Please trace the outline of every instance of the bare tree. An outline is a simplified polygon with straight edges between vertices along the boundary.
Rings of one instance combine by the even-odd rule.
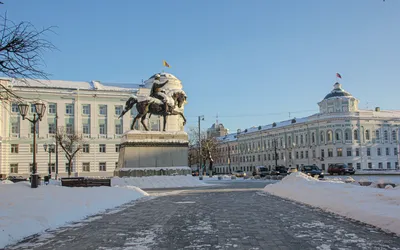
[[[75,132],[71,131],[66,131],[63,126],[58,129],[58,131],[56,136],[56,140],[59,144],[65,153],[68,163],[68,177],[72,176],[71,175],[72,167],[72,162],[76,155],[82,148],[83,138],[82,140],[82,135],[76,134]]]
[[[15,23],[7,19],[7,15],[3,16],[0,16],[0,75],[23,81],[27,79],[47,79],[48,75],[42,68],[44,66],[43,53],[46,51],[56,49],[54,45],[46,39],[46,33],[53,32],[51,27],[38,30],[29,22],[25,22]],[[0,82],[0,100],[21,100],[21,98],[14,94],[10,88],[2,82]]]

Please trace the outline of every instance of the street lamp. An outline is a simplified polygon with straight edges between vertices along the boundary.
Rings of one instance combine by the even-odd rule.
[[[204,115],[200,115],[202,116],[198,116],[198,130],[199,136],[198,134],[199,138],[198,137],[199,141],[199,175],[201,176],[203,175],[202,170],[203,172],[202,165],[202,157],[201,140],[201,120],[204,121]]]
[[[37,188],[38,186],[37,164],[36,163],[36,122],[41,121],[46,109],[46,107],[44,103],[40,101],[38,101],[34,103],[35,112],[37,112],[33,114],[33,119],[31,119],[27,117],[26,116],[28,112],[29,105],[25,103],[18,104],[19,112],[21,115],[23,120],[27,119],[29,121],[33,124],[33,155],[33,162],[31,180],[31,188]]]
[[[49,156],[49,164],[48,166],[49,178],[51,178],[52,169],[51,168],[51,154],[53,150],[54,152],[55,145],[54,141],[53,143],[43,144],[43,146],[46,153],[48,148]]]

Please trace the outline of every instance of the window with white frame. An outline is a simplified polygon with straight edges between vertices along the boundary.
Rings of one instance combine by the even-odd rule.
[[[320,142],[323,143],[324,141],[324,133],[325,132],[321,131],[320,136]]]
[[[327,141],[330,142],[332,141],[332,132],[333,131],[329,130],[327,132]]]
[[[292,152],[289,152],[289,159],[292,159]]]
[[[12,113],[18,113],[19,112],[18,103],[12,103],[11,108]]]
[[[370,162],[368,162],[368,168],[371,169],[372,169],[372,163]]]
[[[333,157],[333,150],[334,149],[330,148],[328,150],[328,157]]]
[[[302,150],[300,153],[300,158],[303,159],[304,157],[304,152]]]
[[[385,152],[386,150],[386,155],[389,156],[390,154],[390,150],[391,149],[387,148],[386,148]]]
[[[391,169],[391,162],[387,162],[387,169]]]
[[[19,134],[20,130],[19,129],[19,122],[17,121],[13,121],[11,125],[11,130],[12,134]]]
[[[308,150],[306,151],[305,152],[305,158],[309,158],[309,154]]]
[[[321,149],[321,158],[322,158],[326,157],[324,155],[324,149]]]
[[[99,115],[107,115],[107,105],[99,105]]]
[[[103,135],[107,134],[106,124],[105,123],[103,124],[99,124],[99,132],[102,136]]]
[[[367,150],[367,156],[371,156],[371,148],[368,147]]]
[[[312,153],[312,157],[315,158],[316,158],[316,150],[313,150]]]
[[[100,162],[99,165],[99,171],[106,171],[106,163],[104,162]]]
[[[11,153],[13,153],[17,154],[19,151],[19,144],[11,144]]]
[[[66,133],[69,134],[73,134],[74,133],[73,124],[71,123],[67,123],[66,126]]]
[[[381,148],[377,148],[377,155],[380,156],[381,156]]]
[[[104,153],[106,153],[106,144],[99,144],[99,152]]]
[[[115,115],[117,116],[121,115],[123,108],[123,106],[122,105],[119,105],[115,106]]]
[[[365,132],[365,138],[366,140],[370,140],[370,132],[371,131],[367,130]]]
[[[356,148],[356,156],[360,156],[360,152],[359,148]]]
[[[48,108],[49,106],[48,111],[48,113],[51,114],[56,114],[56,111],[57,107],[56,103],[49,103]]]
[[[56,124],[54,123],[49,123],[48,126],[48,133],[51,134],[56,134]]]
[[[382,162],[379,162],[378,164],[378,168],[381,169],[383,169],[383,165]]]
[[[353,137],[354,135],[354,140],[358,140],[359,139],[358,136],[358,131],[356,128],[356,131],[355,129],[353,133],[354,133]]]
[[[388,131],[386,130],[384,130],[384,140],[387,141],[388,141]]]
[[[342,148],[337,148],[337,157],[342,157],[343,155]]]
[[[393,149],[393,151],[394,155],[398,155],[398,151],[396,147]]]
[[[65,113],[69,115],[73,115],[74,113],[74,105],[72,104],[66,104],[66,111]]]
[[[296,152],[296,159],[299,159],[299,152]]]
[[[315,143],[315,134],[316,133],[312,132],[312,143]]]
[[[82,114],[85,115],[90,115],[90,104],[83,104],[82,107]]]
[[[83,134],[90,134],[90,125],[86,123],[84,123],[83,125],[82,123],[82,128]]]
[[[90,172],[90,162],[83,162],[82,165],[82,170],[85,172]]]
[[[348,158],[350,156],[352,156],[352,148],[347,148],[347,154]]]
[[[395,130],[393,130],[392,133],[392,140],[393,142],[397,141],[397,135]]]
[[[378,129],[377,131],[376,129],[375,134],[376,139],[380,139],[380,133]]]
[[[115,152],[120,152],[120,144],[115,144]]]
[[[88,144],[84,144],[83,143],[82,148],[83,153],[90,153],[90,145]]]
[[[10,164],[10,172],[11,174],[16,173],[18,173],[18,164],[12,163],[14,164]]]

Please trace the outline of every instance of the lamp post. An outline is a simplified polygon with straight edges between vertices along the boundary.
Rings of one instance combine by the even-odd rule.
[[[43,144],[43,146],[46,153],[48,148],[49,156],[49,164],[48,166],[49,178],[51,178],[52,169],[51,168],[51,154],[53,150],[54,152],[55,144],[56,143],[51,143],[47,144]]]
[[[26,117],[28,111],[29,105],[25,103],[22,103],[18,105],[19,111],[21,115],[23,120],[27,119],[29,121],[33,124],[33,155],[33,162],[31,178],[31,188],[37,188],[38,186],[37,164],[36,163],[36,122],[41,121],[46,109],[46,107],[44,103],[40,101],[34,103],[35,111],[36,113],[33,114],[33,119]]]
[[[201,120],[204,121],[204,115],[200,115],[202,116],[198,116],[198,133],[199,139],[198,137],[199,143],[199,175],[201,176],[203,175],[202,171],[203,173],[202,164],[201,166],[202,162],[202,156],[201,151],[202,153],[201,144]]]

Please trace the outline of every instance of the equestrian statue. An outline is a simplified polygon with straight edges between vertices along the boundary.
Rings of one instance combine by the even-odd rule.
[[[146,115],[149,114],[149,119],[153,115],[163,116],[163,131],[166,131],[167,116],[174,115],[179,115],[184,119],[183,125],[187,124],[186,123],[186,119],[182,112],[176,109],[179,109],[186,103],[187,96],[183,90],[175,89],[169,89],[163,88],[168,82],[168,80],[160,84],[160,75],[156,73],[153,83],[150,94],[149,96],[138,96],[132,95],[126,102],[125,107],[123,111],[119,117],[120,118],[127,112],[135,105],[138,112],[132,123],[131,128],[133,131],[134,126],[138,119],[141,119],[141,123],[147,132],[149,130],[147,126],[144,121],[146,119]]]

